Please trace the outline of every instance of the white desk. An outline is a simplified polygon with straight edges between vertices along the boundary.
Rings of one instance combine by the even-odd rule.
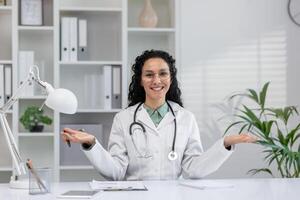
[[[218,183],[225,185],[234,185],[230,188],[208,189],[203,190],[186,187],[179,185],[177,181],[144,181],[144,183],[148,189],[148,191],[114,192],[102,192],[97,199],[110,200],[168,200],[214,200],[212,199],[221,200],[266,200],[288,200],[299,199],[300,193],[300,179],[233,179],[227,180],[212,180]],[[9,189],[7,184],[0,184],[0,200],[32,200],[39,199],[46,200],[55,199],[58,194],[71,189],[89,189],[88,183],[73,183],[56,183],[52,188],[52,193],[44,195],[28,195],[28,191],[24,190]],[[194,182],[198,184],[202,180],[195,180]]]

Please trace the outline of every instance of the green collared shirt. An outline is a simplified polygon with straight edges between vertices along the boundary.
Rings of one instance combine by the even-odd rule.
[[[156,127],[157,126],[158,126],[160,122],[168,112],[169,110],[169,108],[166,102],[158,108],[154,110],[148,107],[144,104],[144,107],[152,120]]]

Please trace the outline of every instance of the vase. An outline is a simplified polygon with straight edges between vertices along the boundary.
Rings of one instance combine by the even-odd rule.
[[[142,27],[152,28],[156,27],[158,20],[157,14],[156,13],[152,6],[151,1],[152,0],[145,0],[144,6],[140,14],[139,19],[139,25]]]

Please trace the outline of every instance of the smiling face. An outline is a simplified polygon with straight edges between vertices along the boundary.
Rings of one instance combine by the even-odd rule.
[[[171,77],[169,67],[168,65],[163,59],[159,58],[149,58],[144,64],[142,70],[141,85],[142,85],[144,89],[146,94],[146,98],[145,103],[146,105],[154,107],[162,105],[165,101],[166,94],[168,91],[170,87],[171,81]]]

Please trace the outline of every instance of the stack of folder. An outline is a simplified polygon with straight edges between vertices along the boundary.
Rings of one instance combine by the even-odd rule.
[[[7,100],[11,97],[12,93],[12,66],[10,65],[6,65],[0,64],[0,108],[4,105]]]
[[[80,60],[86,60],[88,59],[87,48],[87,20],[85,19],[79,19],[76,17],[62,17],[61,20],[61,61],[72,62]]]

